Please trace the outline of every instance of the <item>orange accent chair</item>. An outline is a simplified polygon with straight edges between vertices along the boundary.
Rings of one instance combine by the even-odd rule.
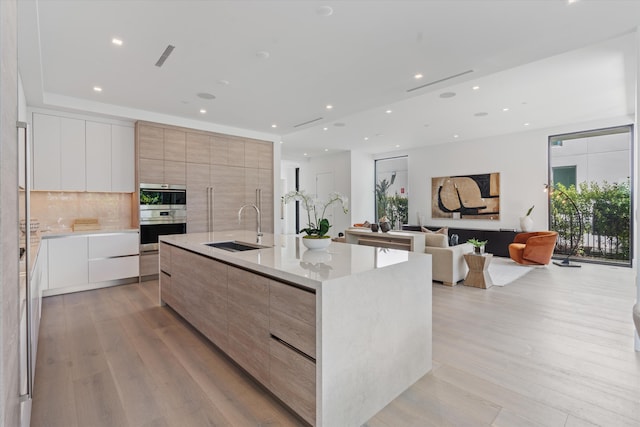
[[[554,231],[542,231],[536,232],[520,233],[516,235],[513,242],[509,246],[509,250],[510,258],[517,263],[525,265],[546,265],[550,262],[557,239],[558,233]]]

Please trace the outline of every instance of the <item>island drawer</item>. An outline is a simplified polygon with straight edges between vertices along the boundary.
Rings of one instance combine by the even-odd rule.
[[[270,339],[270,390],[311,425],[315,425],[316,405],[315,393],[316,389],[316,363],[275,339]]]
[[[312,292],[300,289],[293,286],[272,280],[270,280],[269,297],[269,332],[274,336],[314,359],[316,358],[316,295]]]

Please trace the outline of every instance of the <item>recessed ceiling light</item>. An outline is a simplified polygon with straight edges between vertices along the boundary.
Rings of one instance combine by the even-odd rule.
[[[395,148],[399,148],[400,146],[401,145],[397,144],[396,143]]]
[[[328,110],[333,109],[333,106],[330,104],[329,104],[324,107]]]
[[[369,140],[369,137],[364,137],[364,140],[367,141]]]
[[[330,150],[327,148],[325,148],[324,151],[327,152]]]
[[[123,45],[123,41],[120,39],[116,38],[112,38],[112,44],[119,46],[121,46]]]
[[[531,124],[527,122],[523,124],[525,125],[523,126],[528,126]]]
[[[205,92],[199,92],[201,93],[197,93],[197,96],[202,99],[211,100],[215,99],[216,98],[213,94]]]
[[[102,92],[102,88],[98,86],[94,86],[93,89],[96,92]]]
[[[570,5],[578,2],[580,0],[567,0],[567,3]]]
[[[308,153],[304,152],[306,153],[303,153],[304,156],[308,156]]]
[[[285,142],[281,140],[280,143],[281,144],[283,144]]]
[[[472,89],[475,90],[479,90],[480,88],[480,87],[476,85],[477,86],[473,86]]]
[[[393,111],[389,109],[385,111],[387,114],[391,114],[392,112]]]
[[[201,109],[198,111],[202,114],[204,114],[208,111],[205,109]]]
[[[316,14],[320,16],[324,16],[325,17],[330,16],[333,14],[333,10],[332,7],[328,6],[321,6],[316,9]]]
[[[455,92],[444,92],[439,95],[440,98],[451,98],[457,95],[456,94]]]
[[[328,129],[328,127],[323,127],[323,131],[327,131]]]
[[[273,128],[277,128],[277,124],[272,124],[271,127]]]
[[[420,73],[416,73],[414,76],[415,79],[419,79],[423,78],[423,74]]]
[[[454,138],[459,138],[459,135],[458,134],[454,134],[453,137]]]
[[[227,80],[223,79],[219,80],[218,79],[218,84],[223,85],[228,85],[231,83]]]
[[[501,110],[504,112],[506,112],[510,110],[508,109],[510,108],[506,107]]]

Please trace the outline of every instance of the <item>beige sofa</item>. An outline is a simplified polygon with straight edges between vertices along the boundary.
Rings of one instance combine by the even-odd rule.
[[[452,246],[448,246],[448,235],[437,233],[426,233],[425,238],[425,253],[432,255],[432,280],[441,282],[445,285],[450,286],[454,286],[460,281],[464,279],[468,271],[468,268],[464,259],[463,254],[468,253],[473,251],[473,246],[468,243]]]

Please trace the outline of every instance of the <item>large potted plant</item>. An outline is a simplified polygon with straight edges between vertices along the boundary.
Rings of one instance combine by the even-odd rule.
[[[293,201],[300,201],[307,212],[307,227],[301,230],[305,235],[302,240],[306,248],[313,249],[323,249],[330,245],[331,239],[328,233],[331,226],[329,221],[326,217],[326,212],[328,207],[335,203],[340,203],[344,214],[348,213],[347,203],[348,199],[339,193],[333,192],[329,194],[329,199],[325,201],[321,201],[308,194],[303,190],[298,191],[291,191],[283,196],[284,204]]]

